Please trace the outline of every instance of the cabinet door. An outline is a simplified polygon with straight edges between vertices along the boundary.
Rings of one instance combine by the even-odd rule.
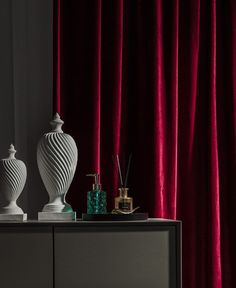
[[[0,287],[5,288],[53,288],[53,235],[51,227],[0,227]]]
[[[142,288],[146,287],[151,288],[169,288],[178,286],[170,281],[169,235],[169,231],[122,231],[122,229],[98,229],[95,232],[90,229],[72,228],[68,227],[62,228],[55,228],[55,288],[62,288],[68,287],[73,288],[89,288],[93,287],[102,288],[110,287],[115,288]]]

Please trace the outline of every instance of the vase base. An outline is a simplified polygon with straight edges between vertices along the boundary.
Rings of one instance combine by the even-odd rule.
[[[13,215],[24,214],[23,210],[18,206],[16,205],[12,206],[10,206],[0,207],[0,214],[2,215],[6,214],[4,215]]]
[[[48,213],[62,213],[66,212],[66,213],[70,212],[73,213],[73,209],[72,208],[68,203],[58,204],[49,203],[47,204],[43,207],[43,211],[41,212]]]
[[[27,219],[27,214],[25,213],[21,214],[0,214],[0,221],[26,221]]]
[[[69,221],[76,220],[76,212],[39,212],[38,215],[38,220],[41,221]]]

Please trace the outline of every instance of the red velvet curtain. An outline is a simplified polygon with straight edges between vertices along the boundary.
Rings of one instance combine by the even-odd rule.
[[[112,209],[118,186],[118,174],[114,156],[119,153],[124,174],[129,154],[133,153],[128,185],[136,205],[142,206],[140,211],[147,211],[151,217],[177,218],[183,221],[183,288],[236,288],[236,278],[233,273],[236,266],[236,204],[236,69],[236,1],[232,0],[122,0],[82,0],[78,1],[66,0],[55,0],[54,11],[54,44],[54,110],[59,112],[65,121],[64,131],[72,135],[77,143],[79,151],[78,168],[67,199],[79,213],[86,211],[86,194],[91,185],[91,179],[87,179],[85,175],[91,172],[100,172],[102,184],[108,195],[108,209]]]

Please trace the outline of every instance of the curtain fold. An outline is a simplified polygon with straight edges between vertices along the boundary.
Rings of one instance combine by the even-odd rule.
[[[212,273],[208,283],[214,287],[221,287],[222,282],[221,263],[221,253],[220,246],[221,242],[220,235],[220,215],[219,192],[219,170],[218,147],[218,137],[217,128],[218,124],[217,109],[217,94],[216,83],[217,65],[216,60],[217,46],[217,29],[216,25],[217,21],[216,6],[216,0],[211,1],[210,12],[211,23],[210,36],[211,47],[210,56],[210,92],[209,90],[210,98],[210,120],[209,131],[210,139],[209,143],[210,163],[211,170],[210,175],[210,197],[209,201],[210,205],[211,221],[209,229],[211,233],[208,245],[211,250],[211,258],[209,262],[209,266],[207,270]]]
[[[103,39],[106,41],[102,41],[102,75],[104,76],[101,80],[102,98],[101,103],[102,107],[101,124],[101,156],[103,160],[101,162],[101,180],[106,183],[106,190],[110,191],[110,197],[108,197],[108,202],[110,207],[113,205],[112,200],[116,195],[116,191],[118,187],[119,180],[118,177],[116,161],[116,155],[120,154],[122,128],[122,118],[121,116],[123,112],[122,106],[124,105],[122,97],[123,57],[123,23],[124,19],[123,12],[123,1],[116,1],[114,2],[108,1],[103,3],[102,31]]]
[[[101,145],[100,141],[101,127],[101,73],[102,75],[101,66],[101,49],[102,33],[101,29],[102,13],[102,1],[100,0],[96,2],[97,6],[96,8],[95,6],[96,12],[96,21],[95,25],[96,29],[95,34],[95,46],[96,48],[94,52],[95,57],[94,61],[95,65],[95,78],[93,88],[94,89],[93,94],[94,95],[93,100],[93,106],[91,107],[93,115],[94,115],[94,122],[95,124],[93,136],[93,158],[95,162],[94,164],[94,168],[100,175],[100,153]]]
[[[129,155],[132,153],[131,171],[128,179],[129,194],[134,197],[135,205],[141,206],[140,211],[148,211],[150,217],[163,217],[183,220],[183,287],[200,288],[223,288],[236,287],[236,281],[233,276],[233,268],[236,264],[235,234],[232,230],[236,223],[235,206],[236,201],[235,188],[236,156],[235,152],[236,136],[236,100],[235,46],[236,40],[236,5],[234,0],[174,0],[170,1],[158,0],[113,0],[75,1],[55,0],[54,51],[54,111],[59,110],[65,122],[64,130],[75,138],[79,149],[79,160],[76,175],[68,194],[68,200],[79,213],[86,211],[86,194],[92,182],[84,176],[91,172],[100,172],[102,183],[108,197],[108,210],[112,210],[119,185],[116,157],[119,153],[124,178]]]
[[[154,169],[155,173],[154,178],[154,194],[155,204],[154,213],[164,218],[176,218],[177,200],[177,181],[178,171],[177,167],[178,135],[178,44],[178,0],[167,4],[161,1],[155,1],[156,9],[155,21],[156,29],[154,36],[155,46],[153,53],[155,60],[153,85],[154,97],[154,129],[153,133],[154,137]],[[171,23],[168,23],[162,10],[168,10],[173,20]]]

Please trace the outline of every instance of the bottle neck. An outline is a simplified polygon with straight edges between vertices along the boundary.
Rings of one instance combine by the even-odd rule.
[[[119,193],[121,198],[127,198],[128,196],[128,192],[129,188],[119,188]]]
[[[93,184],[93,188],[92,186],[93,191],[100,191],[101,189],[101,184]]]

